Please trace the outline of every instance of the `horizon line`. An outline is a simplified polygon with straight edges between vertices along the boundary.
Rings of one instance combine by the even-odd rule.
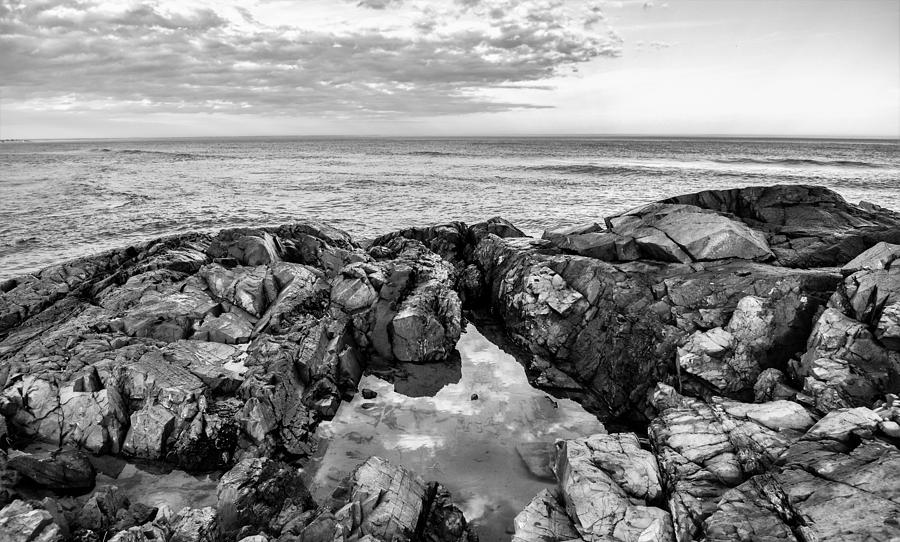
[[[0,138],[0,143],[38,142],[144,140],[179,139],[254,139],[299,138],[322,139],[498,139],[502,138],[515,139],[587,138],[596,139],[750,139],[765,140],[769,139],[792,140],[870,141],[891,142],[900,143],[900,134],[893,136],[872,135],[867,136],[818,135],[702,134],[633,134],[572,133],[568,134],[503,134],[481,135],[475,134],[461,135],[395,135],[381,134],[361,135],[339,134],[297,134],[237,135],[217,136],[211,135],[169,136],[163,135],[155,136],[70,137]]]

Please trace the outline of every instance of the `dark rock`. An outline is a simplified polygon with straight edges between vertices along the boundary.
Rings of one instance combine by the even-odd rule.
[[[249,458],[241,461],[220,479],[217,489],[218,503],[216,508],[219,526],[226,536],[233,536],[238,532],[268,532],[270,523],[273,519],[277,518],[283,507],[291,505],[306,511],[315,507],[299,472],[294,468],[279,462],[263,458]]]
[[[752,228],[765,233],[768,243],[781,265],[791,267],[840,266],[850,261],[861,253],[879,242],[900,243],[900,214],[883,209],[868,209],[848,203],[836,193],[823,187],[798,185],[778,185],[727,190],[711,190],[670,198],[662,203],[686,204],[732,214]]]
[[[368,388],[365,388],[361,390],[361,394],[363,398],[369,400],[373,399],[377,396],[377,392],[374,391]]]
[[[26,453],[19,453],[11,454],[8,460],[7,465],[40,486],[58,490],[85,490],[93,487],[96,473],[86,454],[76,450],[62,450],[57,452],[50,453],[43,457]]]

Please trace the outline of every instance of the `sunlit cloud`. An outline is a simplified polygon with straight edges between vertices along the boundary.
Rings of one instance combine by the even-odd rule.
[[[366,0],[332,4],[305,18],[282,2],[185,4],[166,1],[108,2],[97,0],[11,1],[0,3],[0,70],[4,75],[1,88],[5,109],[30,110],[186,113],[210,112],[284,116],[318,116],[391,117],[492,112],[540,107],[533,103],[492,98],[490,90],[525,84],[531,88],[549,88],[546,81],[595,58],[620,54],[620,41],[604,21],[600,8],[588,2],[570,5],[559,0],[453,0]],[[292,16],[273,21],[272,5]]]

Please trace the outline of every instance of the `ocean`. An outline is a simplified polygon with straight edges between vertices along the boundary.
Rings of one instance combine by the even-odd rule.
[[[327,222],[363,239],[404,227],[458,220],[470,222],[500,215],[535,236],[547,228],[599,221],[605,216],[669,196],[701,190],[772,184],[814,184],[828,186],[853,203],[864,200],[900,211],[900,146],[897,141],[742,139],[609,138],[305,138],[288,137],[39,141],[0,143],[0,280],[27,273],[72,258],[173,233],[314,219]]]

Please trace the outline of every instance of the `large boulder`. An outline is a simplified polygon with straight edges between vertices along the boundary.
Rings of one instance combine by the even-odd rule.
[[[777,185],[724,190],[711,190],[669,198],[661,203],[690,205],[733,215],[753,229],[765,234],[769,246],[780,264],[791,267],[838,266],[848,263],[865,250],[880,242],[900,243],[900,213],[879,209],[866,208],[848,203],[838,194],[824,187],[800,185]]]
[[[51,514],[45,510],[33,506],[21,500],[17,500],[0,509],[0,540],[12,542],[57,542],[63,539],[61,528],[55,523]]]
[[[239,462],[220,479],[217,488],[217,502],[216,514],[219,526],[226,537],[235,537],[239,539],[246,535],[269,531],[272,521],[277,518],[283,508],[297,506],[301,511],[313,509],[315,505],[298,470],[286,464],[263,458],[248,458]]]
[[[652,204],[606,220],[609,231],[623,239],[633,240],[640,258],[684,263],[735,258],[765,260],[773,257],[764,236],[741,222],[713,211],[690,205],[666,204]]]
[[[331,540],[339,533],[345,537],[360,536],[374,541],[389,542],[410,542],[416,540],[439,542],[477,542],[477,536],[469,527],[462,513],[452,502],[449,492],[437,483],[426,483],[422,478],[406,469],[378,457],[370,457],[349,475],[333,493],[329,509],[317,515],[303,526],[296,526],[295,531],[300,540]]]
[[[86,454],[77,450],[61,450],[54,453],[42,454],[34,454],[18,452],[11,452],[8,458],[7,466],[38,485],[55,490],[87,490],[93,487],[96,473],[94,468]]]
[[[461,334],[463,323],[461,302],[454,288],[457,275],[455,268],[419,242],[402,236],[389,238],[386,245],[375,245],[371,250],[378,258],[376,262],[352,264],[345,267],[334,281],[332,289],[332,304],[352,318],[356,342],[373,356],[388,361],[417,362],[444,361],[452,353]]]

